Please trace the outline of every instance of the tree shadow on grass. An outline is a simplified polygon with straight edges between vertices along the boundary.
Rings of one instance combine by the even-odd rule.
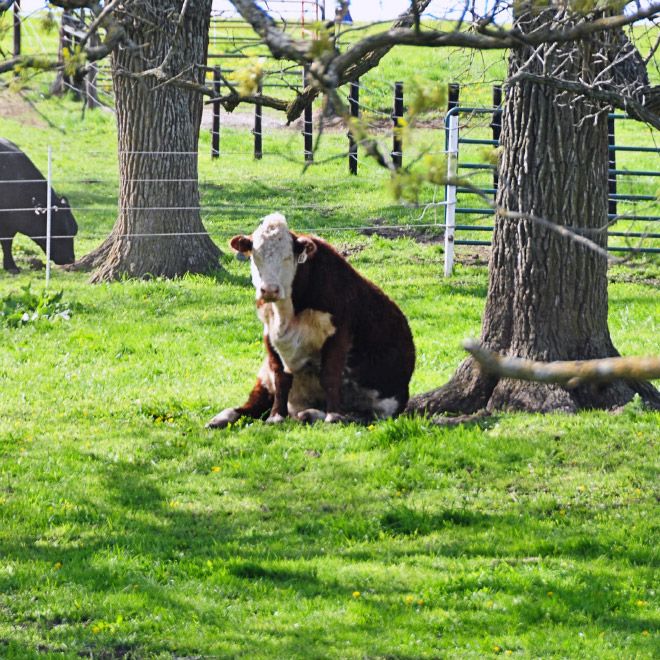
[[[351,570],[364,571],[376,561],[384,566],[424,558],[464,559],[484,567],[438,583],[446,599],[453,603],[464,624],[478,635],[484,621],[474,617],[469,595],[485,590],[519,599],[516,611],[523,628],[558,622],[575,617],[625,633],[651,628],[650,619],[615,614],[621,596],[603,597],[625,587],[615,569],[601,565],[596,575],[587,560],[612,554],[603,541],[593,538],[589,547],[576,545],[571,535],[555,539],[555,552],[545,552],[547,562],[555,558],[574,560],[574,574],[567,580],[536,578],[531,585],[492,568],[510,559],[513,572],[527,553],[541,551],[548,532],[544,514],[522,520],[517,514],[480,511],[473,508],[438,507],[427,513],[400,503],[385,506],[380,495],[372,493],[357,501],[333,502],[321,479],[306,498],[298,498],[286,472],[273,465],[260,474],[233,479],[231,486],[238,501],[250,497],[250,506],[214,499],[213,507],[180,507],[148,459],[137,463],[96,455],[91,473],[102,483],[103,500],[87,497],[83,488],[77,498],[79,514],[57,521],[78,529],[66,543],[49,543],[47,528],[38,544],[34,535],[0,536],[0,554],[9,562],[29,562],[48,567],[52,588],[74,584],[85,592],[110,598],[137,588],[144,598],[142,610],[164,612],[174,620],[197,621],[220,632],[214,652],[229,656],[250,650],[269,657],[325,656],[340,638],[378,647],[379,631],[396,619],[408,626],[409,611],[400,608],[409,587],[403,582],[377,578],[379,600],[352,602],[350,578],[319,568],[329,555]],[[265,596],[283,605],[317,601],[334,614],[348,607],[362,608],[356,620],[349,623],[341,613],[325,624],[301,608],[299,628],[277,626],[266,610],[259,610],[256,621],[249,602],[259,603]],[[350,483],[361,479],[361,469],[343,464],[331,466],[337,482]],[[26,585],[9,573],[1,573],[0,589],[4,594],[19,593]],[[245,619],[239,630],[218,616],[233,602]],[[150,636],[139,642],[135,654],[173,650]],[[208,648],[187,639],[176,652],[208,652]],[[200,597],[191,598],[175,586],[197,581]],[[119,658],[125,649],[119,635],[109,641]],[[84,643],[84,651],[100,652],[93,640]],[[630,561],[626,552],[619,552],[618,561]],[[521,542],[521,527],[529,543]],[[527,575],[534,562],[524,564]]]

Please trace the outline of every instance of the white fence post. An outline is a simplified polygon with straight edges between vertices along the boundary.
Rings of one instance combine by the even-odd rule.
[[[51,232],[52,210],[52,147],[48,146],[48,162],[47,185],[47,200],[46,233],[46,288],[48,288],[50,279],[50,265],[51,243]]]
[[[456,204],[456,188],[455,181],[457,176],[458,166],[458,150],[459,120],[457,112],[449,115],[448,121],[447,174],[448,182],[446,186],[445,209],[445,251],[444,274],[446,278],[452,274],[454,259],[455,214]]]

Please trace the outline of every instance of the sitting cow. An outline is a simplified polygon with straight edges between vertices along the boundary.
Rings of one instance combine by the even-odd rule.
[[[32,239],[46,252],[47,212],[47,182],[31,161],[18,147],[8,140],[0,138],[0,243],[2,247],[4,269],[11,272],[19,272],[12,255],[12,240],[17,233],[23,233]],[[74,238],[78,228],[66,199],[59,197],[52,189],[51,194],[51,258],[57,264],[67,264],[75,261],[74,250]]]
[[[250,257],[252,277],[256,289],[257,313],[263,323],[267,355],[257,377],[257,381],[244,406],[224,409],[209,422],[208,427],[224,427],[242,417],[260,418],[269,412],[267,422],[276,423],[290,415],[304,421],[366,420],[397,415],[404,409],[409,397],[409,383],[414,369],[415,351],[411,332],[404,314],[380,289],[360,275],[329,244],[318,238],[293,234],[281,213],[266,216],[252,236],[235,236],[230,243],[239,256]]]

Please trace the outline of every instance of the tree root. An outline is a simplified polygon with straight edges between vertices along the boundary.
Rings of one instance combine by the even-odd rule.
[[[163,277],[168,278],[180,276],[186,273],[208,274],[218,269],[221,251],[208,236],[193,237],[194,245],[188,246],[186,250],[177,254],[171,253],[165,258],[162,250],[151,254],[146,251],[131,257],[128,253],[127,242],[111,233],[102,244],[80,259],[66,268],[71,271],[94,271],[90,278],[91,283],[115,281],[125,276],[135,278]]]
[[[653,410],[660,410],[660,393],[650,382],[619,380],[603,384],[585,384],[572,388],[532,381],[501,378],[483,372],[472,358],[468,358],[458,368],[451,380],[443,386],[429,392],[412,397],[406,408],[406,414],[425,414],[434,416],[445,413],[457,415],[473,415],[484,408],[490,413],[498,411],[512,411],[545,413],[556,412],[574,413],[584,409],[616,410],[631,401],[635,394],[639,394],[646,406]]]

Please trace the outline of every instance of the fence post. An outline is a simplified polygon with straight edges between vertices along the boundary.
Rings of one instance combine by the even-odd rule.
[[[458,107],[459,102],[460,86],[458,83],[450,83],[448,86],[448,111],[452,110],[453,108]]]
[[[98,67],[94,62],[90,67],[86,76],[85,89],[86,101],[88,109],[93,109],[99,107],[97,88],[97,81]]]
[[[399,169],[402,165],[402,145],[401,134],[399,128],[399,118],[403,118],[403,82],[395,82],[393,112],[392,117],[394,129],[393,134],[393,148],[391,156],[395,168]]]
[[[52,214],[52,148],[49,144],[48,149],[47,182],[47,192],[46,225],[46,289],[48,288],[50,279],[51,238]]]
[[[312,111],[312,106],[311,102],[304,108],[303,125],[304,147],[304,158],[306,162],[313,162],[313,134]],[[304,66],[302,77],[302,85],[304,90],[307,83],[308,75],[308,68]]]
[[[87,108],[92,109],[99,107],[97,82],[98,70],[98,66],[95,62],[90,64],[89,68],[84,80],[85,90],[85,99]],[[91,36],[89,42],[91,46],[98,46],[100,43],[100,39],[96,33]]]
[[[212,139],[211,156],[214,159],[219,157],[220,141],[220,101],[213,101]],[[221,95],[221,67],[215,66],[213,70],[213,91],[216,98]]]
[[[258,102],[255,106],[254,127],[253,131],[254,137],[254,158],[258,160],[262,159],[263,152],[262,147],[262,105]],[[263,89],[262,82],[259,81],[257,90],[257,94],[261,96]]]
[[[491,124],[493,140],[499,143],[501,132],[502,110],[502,87],[496,84],[493,88],[493,105],[494,109]],[[497,167],[493,172],[493,187],[497,192],[499,180]]]
[[[459,124],[458,109],[460,86],[452,83],[449,87],[448,112],[445,121],[446,138],[445,142],[447,154],[447,177],[448,181],[445,187],[445,249],[444,272],[445,277],[451,276],[453,270],[454,256],[455,225],[456,191],[455,179],[457,175],[458,165],[458,142]]]
[[[13,54],[15,58],[21,54],[21,37],[20,0],[15,0],[13,11]]]
[[[608,116],[608,215],[616,216],[617,212],[617,199],[612,197],[617,193],[616,158],[616,152],[614,148],[616,143],[615,138],[615,118],[610,113]]]
[[[349,172],[354,175],[357,175],[358,169],[358,148],[351,129],[348,133],[349,143]],[[349,104],[351,117],[358,118],[359,116],[359,80],[350,83],[349,100]]]

